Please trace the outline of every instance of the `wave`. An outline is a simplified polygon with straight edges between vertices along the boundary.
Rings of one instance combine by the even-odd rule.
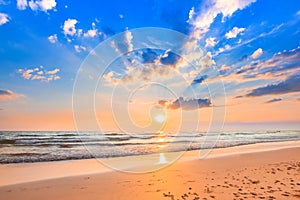
[[[17,131],[0,131],[0,163],[33,162],[61,160],[80,159],[92,158],[94,156],[101,158],[138,155],[149,154],[160,151],[163,145],[165,152],[169,152],[206,149],[211,147],[220,148],[266,142],[300,140],[300,131],[296,130],[290,131],[281,131],[231,132],[213,133],[206,134],[202,132],[184,132],[176,134],[170,133],[163,134],[157,133],[131,133],[107,132],[103,133],[95,132],[66,132],[58,131],[50,132],[44,131],[40,132],[36,131],[31,132]],[[91,154],[93,151],[93,156]]]

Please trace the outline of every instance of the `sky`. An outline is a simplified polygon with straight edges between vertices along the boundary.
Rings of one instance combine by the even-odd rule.
[[[85,2],[62,0],[0,0],[0,130],[92,130],[96,129],[107,130],[148,131],[205,130],[214,126],[230,130],[241,129],[300,129],[300,4],[299,0],[218,0],[177,1],[173,0],[106,1],[90,0]],[[102,60],[117,56],[107,66],[101,65]]]

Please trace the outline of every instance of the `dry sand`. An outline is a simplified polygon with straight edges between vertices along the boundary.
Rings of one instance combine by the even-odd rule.
[[[164,169],[149,173],[133,174],[109,170],[104,167],[99,168],[99,164],[93,160],[55,162],[49,163],[0,165],[1,180],[0,195],[0,200],[27,199],[41,199],[45,200],[60,199],[93,199],[97,200],[102,199],[163,199],[181,199],[219,199],[223,200],[234,199],[300,199],[300,141],[296,142],[269,143],[214,150],[207,159],[198,160],[192,159],[196,152],[189,152],[178,162]]]

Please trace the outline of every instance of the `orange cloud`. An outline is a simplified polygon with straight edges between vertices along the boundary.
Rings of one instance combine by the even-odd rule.
[[[25,95],[15,93],[10,90],[0,90],[0,100],[4,100],[15,99],[23,96]]]

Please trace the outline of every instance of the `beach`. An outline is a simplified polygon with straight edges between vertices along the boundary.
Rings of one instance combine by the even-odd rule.
[[[0,165],[1,180],[0,185],[0,199],[73,199],[187,199],[300,199],[300,141],[291,141],[287,142],[280,142],[253,144],[226,148],[214,149],[206,158],[198,159],[199,151],[188,151],[179,160],[164,168],[156,171],[145,173],[128,173],[110,169],[94,159],[32,163],[4,164]]]

